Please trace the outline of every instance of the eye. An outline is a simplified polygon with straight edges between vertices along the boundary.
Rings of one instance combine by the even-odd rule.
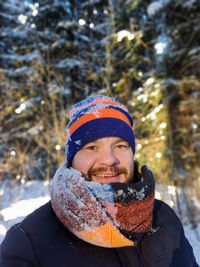
[[[115,145],[115,148],[120,150],[124,150],[129,149],[130,145],[127,143],[122,143]]]
[[[94,145],[88,145],[90,146],[86,146],[85,149],[88,150],[96,150],[96,146]]]

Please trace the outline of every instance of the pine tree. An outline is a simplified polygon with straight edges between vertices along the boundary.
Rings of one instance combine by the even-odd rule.
[[[26,1],[22,2],[16,0],[3,3],[1,7],[1,35],[2,39],[1,44],[1,98],[2,102],[1,119],[2,158],[6,161],[2,166],[2,176],[16,178],[22,181],[26,179],[50,178],[59,164],[65,160],[64,149],[66,140],[65,129],[67,122],[66,114],[68,105],[73,103],[94,92],[103,85],[104,68],[102,68],[102,55],[105,55],[105,46],[99,42],[105,35],[103,29],[104,25],[104,4],[100,1],[89,2],[85,1],[41,1],[37,3]],[[11,19],[8,24],[6,18]]]
[[[135,120],[135,132],[137,139],[137,151],[136,158],[150,165],[158,178],[171,181],[176,185],[181,186],[182,193],[178,196],[187,198],[189,218],[194,218],[196,206],[192,204],[192,197],[195,195],[199,197],[199,124],[198,120],[199,114],[199,65],[198,61],[199,53],[199,1],[164,1],[113,1],[112,6],[117,8],[113,11],[113,24],[112,40],[110,46],[110,54],[114,56],[111,64],[113,71],[110,78],[114,83],[113,93],[124,94],[126,99],[132,107]],[[118,5],[122,8],[117,9]]]

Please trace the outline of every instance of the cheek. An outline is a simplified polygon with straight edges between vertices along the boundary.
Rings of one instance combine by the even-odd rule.
[[[84,154],[84,155],[81,153],[77,153],[74,158],[72,162],[72,166],[73,168],[78,170],[85,174],[87,174],[88,170],[89,170],[93,163],[93,159]]]
[[[123,158],[124,163],[127,167],[128,168],[130,173],[133,174],[134,166],[134,156],[132,152],[131,153],[127,155],[127,156]]]

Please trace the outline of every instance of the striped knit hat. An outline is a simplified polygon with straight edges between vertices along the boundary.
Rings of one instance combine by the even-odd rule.
[[[126,107],[119,102],[111,98],[102,95],[98,95],[89,97],[82,101],[74,105],[69,111],[69,117],[70,121],[66,128],[67,134],[66,155],[68,164],[71,165],[74,156],[82,147],[88,143],[100,138],[107,137],[119,137],[127,141],[131,146],[134,154],[135,150],[135,140],[132,128],[133,124],[133,120]]]

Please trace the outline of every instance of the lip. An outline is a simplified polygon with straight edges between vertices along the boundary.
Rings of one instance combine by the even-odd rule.
[[[94,175],[92,176],[101,177],[106,177],[104,178],[109,177],[113,177],[121,175],[118,173],[95,173],[91,175]]]
[[[119,182],[120,178],[120,174],[116,173],[111,173],[113,174],[109,173],[107,174],[103,173],[105,174],[93,174],[91,175],[92,179],[92,181],[102,183],[106,183]]]

